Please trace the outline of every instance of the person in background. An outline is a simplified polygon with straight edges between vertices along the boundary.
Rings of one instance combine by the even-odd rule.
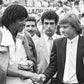
[[[52,50],[51,52],[50,63],[48,67],[43,73],[44,74],[40,74],[41,79],[44,81],[45,84],[57,71],[57,75],[55,80],[54,83],[50,83],[53,84],[83,84],[84,82],[84,37],[80,36],[81,31],[82,29],[81,30],[81,25],[79,20],[77,16],[75,15],[77,14],[71,13],[70,12],[68,13],[62,18],[61,19],[59,22],[60,28],[62,28],[64,32],[65,37],[54,41]]]
[[[79,5],[79,0],[78,0],[74,1],[74,2],[72,6],[72,10],[79,18],[80,14],[80,11],[81,13]]]
[[[30,34],[34,42],[34,44],[36,40],[39,39],[38,31],[40,33],[37,28],[37,25],[35,17],[28,17],[26,21],[25,30],[26,31]]]
[[[22,41],[20,39],[17,39],[18,33],[21,33],[23,30],[25,26],[25,23],[26,19],[28,16],[27,10],[22,6],[21,5],[13,4],[15,5],[11,5],[7,7],[2,16],[1,21],[2,26],[0,30],[1,30],[1,36],[0,34],[1,39],[0,46],[0,55],[1,53],[0,59],[1,57],[0,62],[0,64],[2,68],[3,71],[4,69],[5,75],[4,84],[33,84],[33,81],[35,81],[34,78],[35,77],[38,75],[30,71],[27,70],[29,69],[25,70],[23,69],[25,68],[29,68],[25,65],[27,65],[30,63],[27,61],[27,57],[26,56],[30,57],[29,56],[29,54],[31,58],[32,57],[32,53],[29,51],[30,49],[26,52],[24,48],[25,48],[21,43]],[[31,47],[32,46],[30,46],[27,44],[26,48],[27,47],[27,49]],[[17,50],[20,48],[18,47],[21,47],[21,51]],[[24,65],[24,67],[20,66],[22,64]],[[22,43],[24,44],[27,42]],[[23,64],[24,61],[25,64]],[[18,41],[16,40],[20,40]],[[20,42],[18,43],[16,42]],[[29,46],[28,48],[27,45],[28,46]],[[20,45],[22,46],[19,46]]]
[[[57,25],[59,18],[59,16],[53,11],[46,11],[48,12],[44,12],[41,17],[42,25],[43,31],[42,29],[43,33],[41,37],[41,38],[38,39],[35,44],[36,45],[37,57],[37,69],[38,69],[37,73],[41,74],[42,73],[45,71],[48,66],[50,62],[50,55],[53,43],[54,39],[57,39],[61,37],[60,35],[56,34],[57,29]]]

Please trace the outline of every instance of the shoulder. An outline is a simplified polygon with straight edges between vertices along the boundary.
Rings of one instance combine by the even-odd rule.
[[[26,38],[28,39],[26,40],[33,42],[32,38],[28,32],[26,31],[24,33]]]
[[[24,34],[25,32],[25,39],[27,39],[27,41],[29,44],[29,46],[33,47],[34,46],[34,42],[33,42],[32,38],[29,33],[25,31]]]
[[[44,36],[40,37],[34,42],[37,44],[39,44],[43,43],[44,39],[43,37]]]
[[[79,41],[80,41],[84,42],[84,36],[79,36]]]
[[[80,34],[79,38],[82,38],[84,41],[84,36],[81,36]]]
[[[24,33],[27,38],[30,39],[31,39],[31,38],[30,34],[26,31]]]
[[[60,37],[62,38],[55,39],[54,42],[59,43],[59,42],[63,42],[66,38],[64,37]]]

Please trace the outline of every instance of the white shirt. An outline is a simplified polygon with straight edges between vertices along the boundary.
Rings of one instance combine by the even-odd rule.
[[[52,38],[51,41],[51,43],[49,37],[46,35],[44,35],[44,37],[47,49],[49,54],[50,54],[50,47],[53,43],[53,38],[51,37]]]
[[[65,65],[64,74],[63,81],[67,83],[78,83],[77,77],[76,74],[76,63],[77,53],[77,49],[79,36],[77,36],[71,40],[67,39],[66,52],[66,60]]]
[[[10,59],[9,64],[12,65],[19,63],[20,61],[21,60],[27,57],[26,56],[26,55],[24,47],[22,44],[22,40],[18,38],[16,40],[16,45],[15,43],[12,36],[11,32],[4,27],[2,29],[1,27],[2,35],[2,40],[1,45],[5,46],[9,46]]]
[[[53,43],[55,39],[61,38],[61,36],[59,35],[55,34],[50,38],[52,38],[51,41],[50,41],[48,36],[46,34],[42,34],[44,35],[44,38],[47,49],[49,56],[48,60],[49,60],[50,63],[50,54],[52,49]]]
[[[58,38],[62,38],[60,37],[62,36],[55,34],[51,37],[52,42],[50,44],[49,37],[45,34],[44,33],[44,37],[47,48],[49,55],[50,53],[50,47],[49,49],[50,45],[53,45],[53,41]]]
[[[4,27],[2,29],[1,27],[2,36],[2,40],[1,45],[4,46],[9,46],[9,52],[10,56],[9,65],[12,65],[12,67],[17,68],[17,66],[21,59],[22,60],[23,58],[23,62],[26,54],[23,46],[22,43],[21,39],[16,39],[16,45],[15,43],[12,36],[11,32]],[[29,79],[23,80],[18,77],[7,77],[6,84],[32,84],[32,81]]]
[[[26,53],[24,47],[24,45],[22,43],[23,39],[17,37],[16,40],[16,48],[15,55],[14,59],[15,57],[15,62],[20,63],[22,61],[26,61],[27,60],[26,57]],[[25,36],[19,33],[17,34],[20,35],[21,37]]]
[[[32,35],[32,39],[34,43],[34,45],[39,38],[36,34],[33,36]]]
[[[15,55],[14,51],[15,53],[15,44],[12,36],[10,31],[8,30],[4,27],[2,29],[1,27],[2,35],[2,40],[1,45],[5,46],[9,46],[9,48],[10,58],[14,58],[14,53]],[[12,64],[11,60],[10,63],[11,64]]]

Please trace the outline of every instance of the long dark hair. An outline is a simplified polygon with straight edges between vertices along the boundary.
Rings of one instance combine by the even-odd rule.
[[[26,8],[20,5],[15,4],[13,5],[9,5],[11,6],[7,7],[2,16],[1,22],[2,24],[3,25],[7,28],[9,28],[9,25],[13,23],[17,20],[20,20],[28,17],[28,14]]]

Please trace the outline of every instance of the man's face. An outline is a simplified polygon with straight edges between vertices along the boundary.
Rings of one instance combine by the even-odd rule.
[[[25,25],[25,30],[29,32],[31,35],[32,36],[35,34],[37,29],[34,21],[27,21]]]
[[[75,27],[74,29],[70,24],[66,23],[68,24],[64,24],[60,25],[61,33],[66,37],[70,39],[74,38],[74,35],[76,35]]]
[[[53,35],[56,29],[56,27],[55,20],[51,20],[45,19],[44,20],[43,26],[45,34],[50,37]]]
[[[18,20],[14,23],[12,24],[14,25],[12,25],[15,31],[19,32],[23,32],[22,31],[25,27],[25,20]]]

